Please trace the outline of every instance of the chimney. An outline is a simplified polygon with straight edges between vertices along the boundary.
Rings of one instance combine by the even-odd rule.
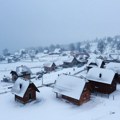
[[[99,78],[103,77],[102,76],[101,72],[99,75]]]
[[[19,86],[21,90],[22,87],[22,84],[20,82]]]

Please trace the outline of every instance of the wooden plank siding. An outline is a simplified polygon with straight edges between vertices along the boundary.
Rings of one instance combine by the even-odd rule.
[[[68,96],[62,95],[62,98],[68,100],[68,101],[77,105],[81,105],[81,104],[85,103],[90,100],[90,92],[89,87],[91,87],[87,84],[86,84],[84,89],[81,95],[79,100],[69,97]]]
[[[15,101],[18,101],[24,104],[25,104],[34,100],[36,100],[36,91],[38,91],[34,86],[33,84],[30,84],[23,97],[22,97],[15,95]]]
[[[92,81],[89,80],[91,87],[91,91],[93,92],[97,91],[96,92],[104,93],[105,94],[109,94],[115,91],[116,89],[116,82],[117,84],[116,79],[114,79],[111,84],[107,84],[98,82]]]

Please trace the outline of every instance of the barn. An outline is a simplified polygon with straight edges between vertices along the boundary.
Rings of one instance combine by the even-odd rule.
[[[56,97],[59,98],[59,97],[67,100],[68,101],[73,103],[77,105],[80,105],[90,100],[90,92],[88,82],[87,83],[85,79],[83,79],[73,76],[67,75],[61,74],[63,75],[60,75],[56,81],[55,86],[54,84],[53,92],[57,93],[56,94]]]
[[[18,78],[15,83],[11,91],[15,96],[15,101],[18,101],[24,104],[25,104],[34,100],[36,100],[36,91],[39,92],[39,91],[35,85],[35,84],[29,81],[26,81],[20,78]]]
[[[96,92],[94,91],[106,94],[109,94],[115,91],[116,89],[116,75],[114,71],[108,69],[98,68],[91,68],[88,72],[86,76],[86,79],[89,80],[91,87],[93,92]]]

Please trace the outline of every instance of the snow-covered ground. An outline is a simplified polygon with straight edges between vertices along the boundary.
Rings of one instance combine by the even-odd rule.
[[[54,93],[52,92],[52,88],[44,87],[40,88],[39,87],[40,93],[37,93],[37,100],[33,102],[29,103],[25,105],[22,104],[14,101],[14,95],[13,95],[9,92],[10,93],[2,94],[0,96],[0,107],[1,111],[0,120],[10,120],[8,119],[17,120],[27,120],[25,119],[34,120],[32,119],[39,120],[39,119],[46,120],[90,120],[120,120],[120,109],[119,111],[120,105],[120,91],[118,91],[118,90],[109,96],[109,99],[108,97],[99,95],[100,96],[91,95],[91,100],[88,102],[80,106],[73,105],[72,103],[69,103],[64,100],[56,98]],[[113,98],[113,94],[114,96],[114,101]],[[120,88],[120,86],[117,87]]]
[[[87,71],[84,71],[81,73],[78,72],[84,70],[85,66],[78,68],[76,67],[72,68],[58,69],[54,72],[49,73],[42,76],[44,77],[38,80],[33,79],[33,82],[37,85],[35,86],[39,86],[40,93],[37,93],[37,100],[33,102],[29,103],[25,105],[22,104],[14,101],[14,95],[10,92],[10,88],[13,84],[14,83],[10,83],[0,82],[0,120],[10,120],[8,119],[17,120],[27,120],[25,119],[31,120],[35,119],[36,120],[41,120],[39,119],[46,120],[120,120],[120,85],[117,86],[117,90],[108,97],[108,95],[98,94],[92,94],[91,97],[90,101],[80,106],[75,105],[66,101],[65,100],[56,98],[56,96],[51,87],[47,87],[43,86],[41,88],[42,80],[43,79],[44,84],[54,83],[54,82],[57,78],[59,74],[65,73],[78,76],[85,75]],[[32,72],[35,73],[40,71],[41,70],[41,66],[47,61],[51,60],[62,61],[67,58],[56,56],[52,56],[52,58],[47,56],[41,55],[44,60],[40,61],[32,61],[34,62],[27,61],[23,61],[15,63],[7,64],[0,64],[0,80],[2,80],[3,76],[6,75],[10,77],[10,70],[15,70],[16,66],[25,65],[31,67]],[[75,74],[78,73],[80,74]]]

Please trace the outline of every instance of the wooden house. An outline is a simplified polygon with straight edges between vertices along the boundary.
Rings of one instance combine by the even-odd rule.
[[[104,68],[105,64],[105,63],[102,59],[98,59],[94,58],[96,59],[89,59],[87,65],[87,71],[88,71],[92,68],[96,67],[100,68]]]
[[[24,104],[25,104],[34,100],[36,100],[36,91],[39,92],[39,91],[35,85],[36,84],[29,82],[31,81],[26,81],[20,78],[18,78],[15,83],[13,87],[11,92],[15,95],[15,101],[18,101]]]
[[[69,58],[63,62],[63,67],[66,68],[75,66],[81,63],[80,62],[80,61],[77,60],[76,57],[71,57]]]
[[[53,62],[49,63],[44,64],[44,71],[49,72],[50,72],[54,71],[57,67],[55,63]]]
[[[120,63],[111,62],[106,65],[106,69],[108,69],[113,70],[116,74],[116,78],[118,83],[120,83]]]
[[[29,80],[31,77],[32,72],[31,72],[30,68],[26,67],[28,66],[22,65],[17,67],[16,66],[16,71],[18,75],[18,77],[21,77],[25,79],[23,80]]]
[[[77,61],[78,61],[78,65],[76,66],[80,67],[86,64],[87,64],[88,60],[84,57],[86,55],[81,56],[83,57],[80,56],[76,57]]]
[[[62,52],[61,48],[57,48],[55,49],[53,50],[55,51],[49,52],[49,55],[60,55]]]
[[[56,97],[60,98],[58,97],[60,97],[64,99],[77,105],[80,105],[90,100],[90,92],[88,84],[85,80],[74,76],[72,76],[61,74],[63,75],[60,75],[56,81],[54,86],[53,91],[54,92],[56,93]]]
[[[44,54],[48,54],[49,52],[48,48],[47,50],[46,48],[43,52]]]
[[[89,80],[91,87],[93,92],[96,92],[94,91],[106,94],[109,94],[115,91],[116,89],[116,75],[114,71],[108,69],[98,68],[91,68],[88,72],[86,76],[87,80]]]

